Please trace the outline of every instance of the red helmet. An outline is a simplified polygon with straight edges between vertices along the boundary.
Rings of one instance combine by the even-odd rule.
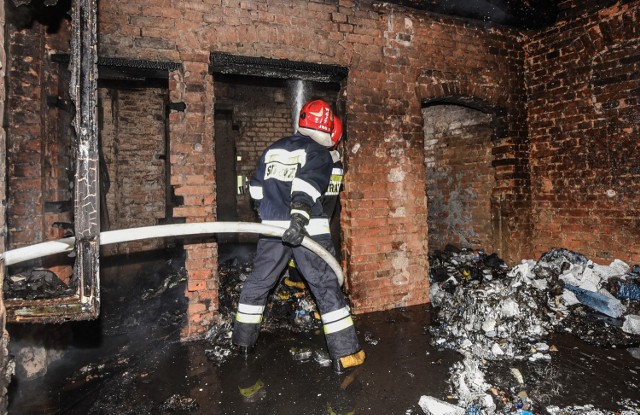
[[[328,133],[333,132],[334,122],[334,114],[329,104],[322,100],[316,100],[309,102],[302,107],[299,118],[299,127],[316,130]]]
[[[339,117],[335,116],[334,119],[334,125],[333,130],[331,134],[331,140],[333,144],[333,147],[334,151],[337,147],[342,137],[343,131],[343,125]]]

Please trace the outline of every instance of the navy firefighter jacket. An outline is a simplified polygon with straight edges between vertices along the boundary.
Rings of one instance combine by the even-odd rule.
[[[260,202],[259,209],[259,214],[263,224],[268,224],[287,228],[289,224],[292,201],[296,204],[302,203],[310,207],[310,223],[305,227],[310,236],[330,233],[328,219],[323,210],[322,202],[323,196],[329,185],[332,173],[333,161],[329,150],[309,137],[298,133],[292,136],[285,137],[268,146],[260,157],[255,176],[251,179],[249,189],[251,197]]]

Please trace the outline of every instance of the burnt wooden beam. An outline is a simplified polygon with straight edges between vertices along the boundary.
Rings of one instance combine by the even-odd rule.
[[[97,65],[97,0],[75,0],[72,9],[72,32],[70,62],[71,72],[70,95],[76,109],[72,127],[76,137],[76,152],[74,198],[75,232],[76,242],[76,259],[74,267],[74,276],[77,280],[83,313],[94,318],[98,316],[100,299],[99,278],[99,252],[100,222],[99,199],[99,158],[97,106],[98,102],[97,87],[98,72]]]
[[[180,63],[169,61],[150,60],[100,56],[97,58],[98,72],[98,78],[102,81],[131,81],[135,82],[164,81],[168,81],[170,72],[178,70],[183,67]],[[56,53],[51,55],[52,62],[63,64],[68,64],[70,61],[70,55],[65,53]]]
[[[282,59],[278,59],[237,55],[219,52],[213,52],[210,56],[210,60],[209,69],[211,73],[216,73],[228,75],[243,75],[273,78],[292,79],[299,79],[308,81],[327,82],[340,82],[348,76],[348,69],[342,66],[293,61]]]

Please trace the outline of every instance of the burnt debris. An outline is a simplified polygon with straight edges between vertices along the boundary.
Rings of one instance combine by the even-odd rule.
[[[537,260],[525,260],[511,269],[495,255],[487,255],[481,250],[460,249],[448,246],[430,257],[431,300],[436,312],[434,324],[429,327],[433,345],[439,348],[456,350],[464,356],[464,360],[453,365],[449,382],[457,405],[423,395],[420,404],[426,413],[435,413],[437,407],[447,408],[455,413],[585,413],[598,414],[611,413],[591,407],[570,408],[544,407],[550,396],[561,394],[560,386],[551,384],[549,371],[558,370],[550,361],[557,348],[549,339],[554,335],[569,334],[596,347],[629,348],[631,354],[640,343],[640,267],[616,260],[608,266],[596,264],[583,255],[566,249],[552,249]],[[620,402],[621,407],[638,408],[638,402]],[[513,374],[507,379],[503,376],[504,372]]]
[[[66,284],[53,272],[46,269],[40,268],[18,273],[4,279],[3,290],[5,298],[30,300],[59,298],[74,295],[76,291],[75,287]]]

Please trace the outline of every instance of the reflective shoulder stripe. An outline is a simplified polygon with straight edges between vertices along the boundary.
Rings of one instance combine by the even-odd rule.
[[[354,326],[353,321],[351,315],[342,319],[332,323],[324,324],[324,333],[328,335],[329,334],[335,333],[345,329]]]
[[[323,323],[327,324],[341,319],[345,317],[350,315],[350,311],[348,307],[344,307],[337,310],[332,311],[321,316]]]
[[[306,164],[306,152],[304,149],[300,149],[292,151],[290,151],[283,149],[276,148],[268,150],[264,157],[265,163],[276,162],[287,165],[301,164],[299,165],[303,166]]]
[[[321,193],[314,188],[311,184],[305,181],[298,178],[295,178],[292,183],[291,193],[296,192],[301,192],[306,194],[310,196],[314,202],[321,196]]]
[[[249,186],[250,197],[256,200],[260,200],[263,199],[263,188],[260,186]]]

